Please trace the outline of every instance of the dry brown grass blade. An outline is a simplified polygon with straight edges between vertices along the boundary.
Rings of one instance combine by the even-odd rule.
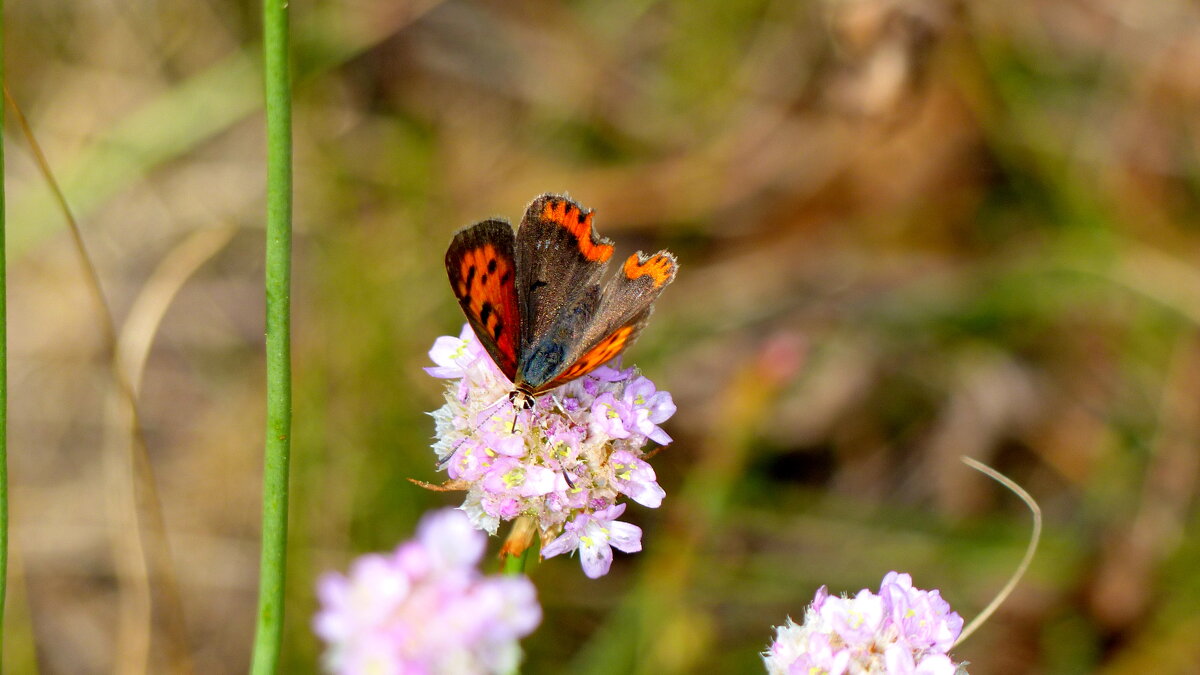
[[[166,534],[161,505],[133,388],[116,364],[117,336],[111,310],[104,295],[96,269],[89,256],[78,225],[30,125],[5,84],[3,93],[26,140],[40,172],[50,188],[66,222],[85,274],[85,280],[96,307],[106,356],[112,365],[114,379],[119,395],[126,403],[131,440],[129,457],[136,511],[138,542],[144,561],[144,569],[151,570],[162,598],[164,620],[167,630],[171,672],[186,673],[193,672],[187,641],[181,601]],[[144,583],[144,591],[149,597],[150,578]]]
[[[114,673],[146,673],[150,642],[150,601],[144,555],[134,522],[130,518],[137,508],[132,499],[134,487],[129,484],[129,473],[120,450],[127,441],[119,434],[112,434],[106,453],[106,469],[112,515],[114,551],[121,591],[119,600],[117,638]],[[194,231],[166,255],[153,272],[134,301],[119,335],[116,348],[116,367],[124,376],[135,396],[140,392],[145,364],[162,319],[179,291],[201,266],[227,245],[237,230],[234,226]],[[109,407],[120,420],[128,415],[127,402],[114,392]]]
[[[200,267],[225,247],[237,231],[237,227],[232,225],[209,229],[197,230],[172,249],[156,268],[133,303],[119,336],[116,346],[117,367],[123,372],[135,395],[139,394],[146,360],[162,319],[178,292]]]
[[[1040,508],[1034,499],[1014,481],[988,466],[971,458],[965,456],[960,458],[965,464],[995,480],[1015,494],[1026,504],[1032,513],[1033,525],[1029,544],[1019,565],[1003,588],[999,591],[990,603],[964,629],[954,644],[955,647],[963,642],[989,618],[1011,593],[1028,568],[1038,547],[1042,528],[1042,517]]]
[[[435,484],[408,477],[409,482],[430,491],[439,492],[445,492],[462,491],[468,489],[468,483],[460,480],[459,481],[449,480],[441,484]]]
[[[105,425],[105,435],[103,464],[106,502],[110,532],[109,537],[117,585],[117,613],[112,672],[123,674],[147,673],[151,646],[152,600],[145,548],[138,530],[137,508],[128,455],[124,449],[128,446],[125,430],[118,420],[129,419],[128,401],[117,392],[113,392],[107,397],[108,417],[118,423]]]

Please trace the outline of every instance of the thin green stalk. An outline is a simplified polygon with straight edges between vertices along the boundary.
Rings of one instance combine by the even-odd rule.
[[[524,551],[513,555],[506,556],[503,561],[503,572],[508,575],[518,576],[526,573],[526,566],[529,554],[529,548]]]
[[[529,552],[537,535],[537,528],[532,517],[525,515],[515,520],[504,543],[501,548],[500,556],[502,561],[502,569],[505,574],[512,575],[520,575],[525,574]]]
[[[7,295],[6,280],[7,276],[5,242],[6,225],[5,218],[5,196],[3,134],[0,133],[0,655],[3,655],[3,635],[8,553],[8,492],[7,459],[7,316],[6,299]],[[3,0],[0,0],[0,89],[5,83],[4,61],[3,57],[4,47]],[[4,129],[4,105],[0,102],[0,132]]]
[[[277,669],[283,630],[291,421],[290,293],[292,180],[291,151],[291,110],[287,0],[264,0],[264,65],[267,144],[267,203],[265,283],[266,301],[266,376],[267,407],[259,600],[252,668],[254,675],[272,675]]]

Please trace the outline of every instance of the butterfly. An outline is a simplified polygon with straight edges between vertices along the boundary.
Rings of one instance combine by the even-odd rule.
[[[508,398],[519,410],[532,407],[535,397],[588,373],[622,353],[638,336],[651,314],[653,303],[674,278],[678,267],[675,257],[665,249],[649,256],[639,252],[630,256],[611,280],[601,283],[614,249],[611,241],[600,237],[592,227],[593,213],[564,196],[543,193],[529,204],[517,231],[504,219],[485,220],[456,231],[447,251],[445,261],[451,287],[477,337],[500,370],[515,385]]]

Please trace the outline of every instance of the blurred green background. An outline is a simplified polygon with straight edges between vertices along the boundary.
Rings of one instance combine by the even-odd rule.
[[[1047,533],[1030,573],[993,619],[953,653],[975,673],[1200,673],[1200,542],[1196,488],[1200,475],[1200,227],[1200,7],[1182,0],[831,0],[822,2],[348,0],[292,3],[296,83],[295,420],[285,673],[315,672],[319,648],[309,629],[315,577],[408,537],[421,512],[459,499],[418,489],[405,479],[440,481],[429,445],[442,385],[422,372],[432,340],[462,325],[441,261],[453,230],[494,214],[515,220],[536,193],[564,192],[596,211],[597,230],[617,241],[617,254],[670,247],[682,269],[628,360],[673,394],[680,410],[665,427],[676,440],[653,460],[669,498],[658,511],[631,505],[627,518],[645,529],[643,553],[619,557],[610,576],[590,582],[574,560],[553,559],[532,570],[547,617],[527,645],[526,673],[761,672],[757,654],[788,614],[798,618],[820,584],[836,593],[874,587],[889,569],[910,571],[921,588],[937,588],[968,621],[992,598],[1021,558],[1030,518],[1017,499],[957,461],[970,454],[1020,481],[1046,509]],[[129,363],[143,361],[139,396],[196,673],[243,672],[248,663],[256,595],[263,421],[262,264],[264,157],[257,4],[222,0],[137,2],[6,1],[8,77],[78,217],[118,322]],[[146,596],[130,506],[128,447],[96,315],[65,228],[16,126],[6,129],[10,246],[12,561],[3,658],[10,672],[83,673],[137,670],[166,670],[165,594]]]

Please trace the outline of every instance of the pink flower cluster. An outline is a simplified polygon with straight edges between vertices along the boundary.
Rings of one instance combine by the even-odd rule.
[[[665,495],[651,466],[643,459],[642,447],[650,440],[666,445],[672,439],[658,426],[676,411],[670,395],[632,369],[620,370],[604,366],[538,398],[533,408],[517,411],[507,397],[513,386],[492,361],[467,325],[459,337],[438,337],[429,355],[437,365],[426,369],[434,377],[456,380],[447,387],[445,406],[434,412],[437,439],[433,447],[452,484],[467,491],[462,508],[477,527],[495,535],[500,522],[527,515],[536,521],[546,558],[579,550],[584,572],[593,579],[609,572],[614,548],[629,553],[641,550],[641,528],[618,520],[627,506],[617,501],[623,496],[649,508],[657,508]]]
[[[386,675],[448,673],[512,673],[521,659],[517,640],[527,635],[541,622],[541,611],[533,584],[524,576],[483,576],[476,567],[486,547],[486,537],[475,529],[462,513],[448,508],[423,517],[415,539],[399,546],[393,553],[364,555],[353,563],[349,576],[331,572],[322,577],[317,588],[321,607],[314,619],[314,632],[329,644],[323,660],[327,671],[345,675]]]
[[[830,597],[825,587],[819,589],[812,604],[807,608],[802,626],[789,619],[785,625],[777,627],[775,639],[763,656],[767,671],[772,675],[785,675],[819,673],[830,675],[887,673],[895,675],[966,675],[963,666],[952,662],[948,653],[963,628],[963,620],[936,591],[914,589],[910,575],[892,571],[884,577],[878,595],[863,588],[854,598]]]

